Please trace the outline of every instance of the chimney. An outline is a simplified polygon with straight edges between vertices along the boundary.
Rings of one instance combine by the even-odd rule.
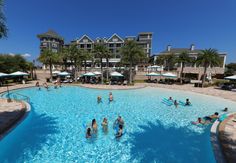
[[[190,49],[192,51],[196,50],[195,49],[195,45],[193,44],[191,44]]]
[[[167,47],[167,51],[170,52],[171,48],[171,45],[168,45]]]

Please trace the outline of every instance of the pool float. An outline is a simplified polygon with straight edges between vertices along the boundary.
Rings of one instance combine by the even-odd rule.
[[[219,121],[222,122],[223,121],[228,117],[227,114],[223,114],[219,117]]]
[[[167,98],[163,98],[162,101],[162,103],[168,106],[169,106],[173,105],[173,101],[168,100]]]

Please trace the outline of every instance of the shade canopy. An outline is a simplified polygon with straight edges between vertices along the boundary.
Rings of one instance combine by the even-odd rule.
[[[168,72],[161,75],[164,77],[171,78],[176,78],[178,76],[170,72]]]
[[[69,76],[71,74],[65,71],[63,72],[58,73],[59,76]]]
[[[57,74],[61,73],[61,71],[53,71],[52,74]]]
[[[98,71],[92,72],[96,75],[101,75],[102,73]]]
[[[9,75],[5,73],[1,73],[0,71],[0,77],[4,77],[9,76]]]
[[[160,68],[160,66],[154,65],[152,66],[148,66],[148,69],[155,68]]]
[[[160,74],[153,72],[146,74],[146,76],[162,76]]]
[[[28,76],[29,74],[24,72],[19,71],[9,74],[11,76]]]
[[[95,76],[95,74],[91,72],[86,72],[88,73],[83,74],[83,76]]]
[[[236,80],[236,75],[231,76],[225,77],[225,79],[232,80]]]
[[[114,77],[122,77],[124,76],[120,73],[115,71],[115,72],[110,73],[111,76]]]

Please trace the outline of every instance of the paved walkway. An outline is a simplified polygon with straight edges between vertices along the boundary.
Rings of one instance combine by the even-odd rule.
[[[223,151],[224,154],[227,161],[227,162],[232,163],[236,163],[236,114],[230,116],[219,125],[219,137],[220,141]]]

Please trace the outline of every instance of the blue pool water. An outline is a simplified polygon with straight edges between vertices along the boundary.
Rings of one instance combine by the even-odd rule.
[[[209,126],[196,126],[189,123],[200,117],[212,114],[217,111],[221,114],[224,107],[229,107],[230,111],[236,111],[236,106],[234,102],[214,97],[186,92],[155,88],[148,88],[133,90],[122,90],[112,91],[114,96],[115,102],[108,103],[108,96],[109,90],[103,90],[89,89],[71,86],[55,89],[51,88],[47,92],[44,88],[40,91],[35,88],[25,89],[14,91],[30,97],[31,105],[32,109],[28,117],[0,142],[0,162],[105,162],[191,162],[200,162],[205,163],[215,162],[210,141]],[[194,106],[188,107],[180,106],[177,109],[173,106],[167,106],[161,102],[161,99],[170,96],[179,100],[185,100],[187,96]],[[119,114],[122,116],[125,122],[125,133],[121,139],[117,140],[114,136],[115,132],[111,126]],[[98,121],[99,129],[97,136],[89,140],[85,139],[85,125],[92,122],[90,121],[94,118]],[[108,118],[109,126],[108,133],[103,133],[101,123],[104,117]],[[99,95],[103,97],[103,103],[97,104],[96,97]]]

